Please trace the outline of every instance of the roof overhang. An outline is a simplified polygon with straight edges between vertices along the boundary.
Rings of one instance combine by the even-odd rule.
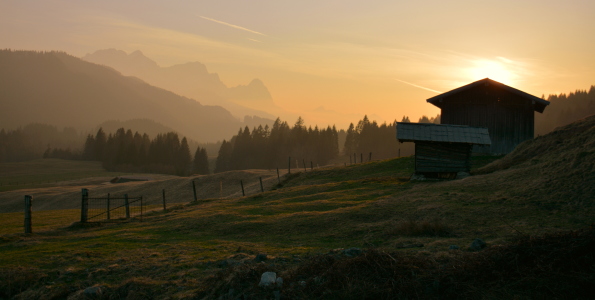
[[[488,78],[477,81],[441,94],[428,99],[426,101],[440,108],[442,108],[443,99],[450,96],[470,89],[482,85],[494,85],[509,92],[527,99],[531,100],[534,106],[534,110],[542,114],[545,108],[550,102],[537,97],[514,88],[493,80]]]
[[[401,142],[414,142],[419,141],[453,143],[460,143],[482,145],[491,145],[488,129],[481,127],[474,127],[462,125],[439,124],[419,123],[397,122],[397,139]]]

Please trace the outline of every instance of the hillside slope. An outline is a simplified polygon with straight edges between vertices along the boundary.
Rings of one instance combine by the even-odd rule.
[[[494,299],[557,298],[589,299],[593,293],[595,234],[589,228],[595,218],[595,199],[592,188],[595,184],[592,169],[594,146],[591,140],[595,124],[592,117],[562,128],[541,138],[521,144],[517,150],[501,160],[473,172],[480,174],[460,180],[411,182],[407,179],[413,171],[413,158],[403,158],[296,173],[286,177],[280,188],[248,196],[201,201],[143,217],[144,221],[82,229],[73,228],[27,235],[5,235],[0,242],[0,263],[8,271],[0,272],[0,281],[13,284],[0,287],[0,296],[30,298],[52,295],[56,298],[84,299],[85,288],[96,287],[102,290],[102,298],[217,299],[224,297],[275,298],[273,290],[290,299],[376,299],[417,298],[437,299],[482,298]],[[261,273],[274,271],[285,280],[282,287],[258,288]],[[469,246],[477,237],[487,242],[487,248],[479,252],[470,251]],[[12,220],[22,227],[22,214],[5,214],[2,223]],[[258,253],[269,255],[262,263],[255,258]]]
[[[123,76],[113,69],[87,62],[64,53],[0,50],[0,88],[3,92],[0,96],[0,128],[13,128],[31,123],[46,123],[61,127],[71,126],[83,129],[93,129],[100,123],[110,120],[150,119],[175,129],[181,134],[201,142],[211,142],[231,137],[243,124],[220,106],[205,106],[196,101],[150,85],[136,78]]]

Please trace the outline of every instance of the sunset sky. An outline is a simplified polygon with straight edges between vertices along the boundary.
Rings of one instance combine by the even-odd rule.
[[[367,114],[381,122],[399,119],[405,114],[416,120],[422,115],[435,116],[440,111],[424,100],[437,94],[488,77],[537,96],[588,89],[595,81],[595,0],[486,1],[310,1],[261,0],[243,1],[113,1],[8,1],[0,1],[0,47],[22,50],[60,50],[79,57],[102,49],[113,48],[130,52],[139,50],[162,66],[195,61],[202,62],[228,86],[246,84],[255,77],[261,79],[270,91],[277,106],[305,119],[307,124],[336,124],[343,127]]]

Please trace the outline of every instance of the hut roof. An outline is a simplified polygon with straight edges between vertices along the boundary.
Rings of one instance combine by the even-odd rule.
[[[537,97],[514,88],[493,80],[488,78],[477,81],[441,94],[428,99],[426,101],[442,109],[442,100],[447,97],[481,85],[493,85],[514,94],[530,100],[534,102],[534,110],[541,113],[543,112],[546,106],[550,104],[550,102]]]
[[[411,123],[397,122],[397,139],[401,142],[424,141],[440,142],[461,143],[484,145],[491,145],[488,129],[486,128],[461,125],[438,124],[418,123]]]

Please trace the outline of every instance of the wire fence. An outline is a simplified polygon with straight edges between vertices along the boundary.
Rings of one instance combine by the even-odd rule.
[[[114,222],[126,220],[139,216],[142,221],[143,212],[147,212],[143,202],[143,197],[129,197],[125,194],[124,197],[110,197],[109,193],[106,198],[88,198],[87,215],[88,213],[87,222]]]
[[[125,185],[109,184],[98,186],[91,191],[83,189],[78,192],[73,191],[54,195],[42,194],[29,201],[29,214],[25,216],[26,222],[31,220],[31,212],[54,210],[61,217],[51,219],[62,223],[51,224],[51,228],[58,228],[72,222],[88,223],[119,222],[135,220],[142,221],[144,216],[153,211],[165,211],[173,205],[211,199],[230,199],[259,194],[281,186],[283,181],[289,175],[294,176],[320,167],[310,162],[294,160],[289,158],[290,167],[295,162],[296,168],[278,169],[259,172],[235,173],[221,173],[208,176],[196,176],[187,180],[182,180],[178,178],[161,180],[148,184],[143,184],[141,190],[134,185]],[[19,201],[12,204],[0,203],[0,210],[8,208],[7,212],[22,211],[22,194]],[[34,217],[32,227],[36,226]],[[132,197],[128,193],[136,193]],[[31,231],[30,226],[26,231]]]

